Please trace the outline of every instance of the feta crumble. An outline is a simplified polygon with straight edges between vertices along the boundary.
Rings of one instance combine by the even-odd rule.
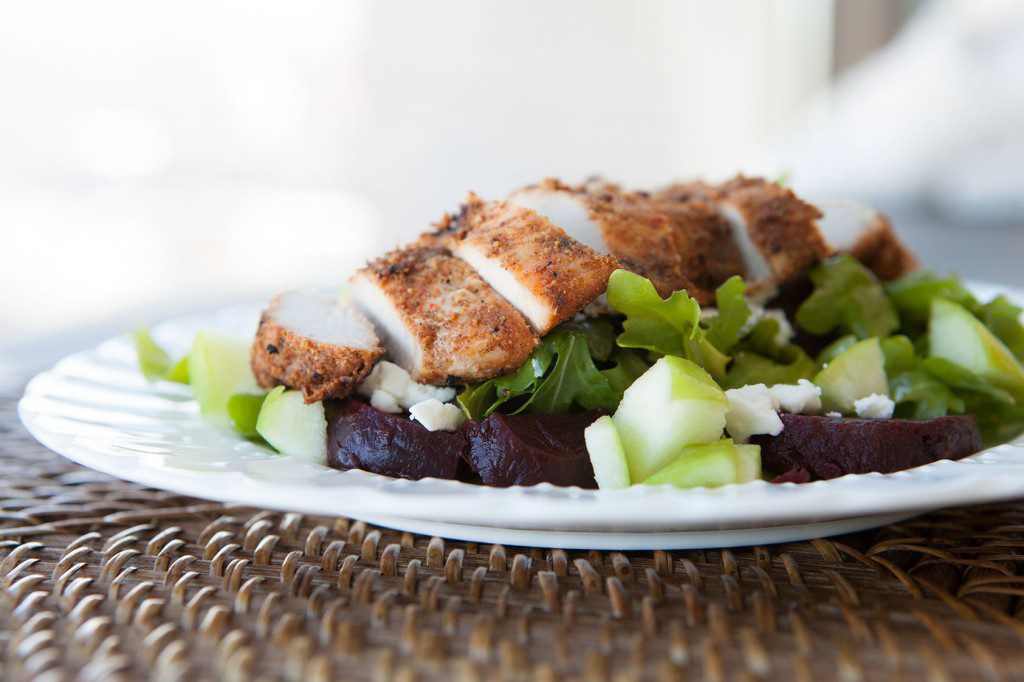
[[[763,312],[763,317],[775,320],[778,324],[779,328],[773,340],[779,346],[786,346],[791,342],[795,334],[795,332],[784,311],[780,309],[768,309]]]
[[[854,401],[854,407],[858,417],[869,419],[887,419],[892,418],[895,406],[894,401],[886,395],[876,394],[871,395]]]
[[[771,386],[769,390],[774,401],[782,411],[797,414],[816,414],[822,408],[821,395],[822,389],[807,379],[799,379],[797,384],[778,384]]]
[[[447,431],[456,431],[464,420],[465,416],[459,407],[450,403],[443,403],[436,399],[432,398],[418,403],[410,407],[409,411],[412,418],[420,423],[430,431],[442,430]]]
[[[433,399],[446,404],[455,398],[456,388],[432,386],[415,382],[407,371],[393,363],[384,361],[377,364],[358,390],[359,394],[369,398],[371,405],[384,411],[395,413],[400,412],[426,400]],[[390,400],[385,396],[390,396]]]
[[[766,384],[755,384],[725,391],[729,404],[729,408],[726,415],[726,428],[733,439],[739,442],[746,442],[751,435],[761,434],[778,435],[783,429],[783,424],[776,411],[778,406]]]
[[[834,411],[830,411],[825,414],[826,417],[831,418],[841,418],[842,414],[839,412]]]

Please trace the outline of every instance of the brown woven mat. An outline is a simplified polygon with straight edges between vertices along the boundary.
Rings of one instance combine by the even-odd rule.
[[[13,395],[0,403],[0,587],[2,679],[353,679],[831,679],[1024,679],[1024,503],[945,511],[879,530],[827,540],[731,550],[621,553],[493,546],[430,538],[373,527],[357,521],[283,513],[206,502],[115,480],[79,467],[35,444],[16,421]]]

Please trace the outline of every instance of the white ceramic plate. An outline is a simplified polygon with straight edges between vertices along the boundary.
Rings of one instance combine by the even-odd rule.
[[[899,473],[854,475],[800,485],[757,482],[711,489],[689,489],[639,486],[621,491],[597,491],[543,485],[502,489],[434,479],[415,481],[392,479],[360,471],[338,471],[282,457],[201,420],[187,387],[167,382],[148,383],[137,370],[131,339],[120,337],[68,357],[30,382],[18,410],[25,427],[44,445],[85,466],[142,484],[208,499],[312,513],[346,516],[408,531],[485,542],[568,548],[642,549],[716,547],[772,543],[818,537],[878,526],[941,507],[1002,500],[1024,495],[1024,437],[957,462],[942,461]],[[259,310],[243,307],[170,321],[154,329],[156,339],[183,354],[196,329],[214,327],[251,335]],[[972,285],[979,296],[991,295],[996,287]],[[1024,301],[1024,292],[1008,291],[1017,302]]]

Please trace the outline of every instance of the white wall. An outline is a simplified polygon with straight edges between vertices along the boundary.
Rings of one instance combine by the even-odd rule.
[[[635,1],[311,0],[295,3],[108,0],[8,0],[0,5],[0,254],[0,289],[19,292],[15,300],[0,300],[0,332],[22,338],[103,318],[125,320],[310,282],[338,283],[362,260],[397,240],[415,235],[472,188],[492,197],[549,174],[578,178],[596,171],[635,184],[655,184],[683,175],[734,173],[766,138],[785,126],[801,103],[828,80],[831,51],[831,3],[820,0]]]

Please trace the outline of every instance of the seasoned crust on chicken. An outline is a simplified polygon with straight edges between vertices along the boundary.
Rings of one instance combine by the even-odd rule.
[[[723,185],[720,190],[721,203],[736,210],[743,218],[749,239],[767,261],[776,282],[784,282],[803,275],[810,266],[830,255],[832,251],[818,230],[817,220],[822,215],[817,208],[801,200],[789,189],[763,179],[739,176]]]
[[[742,256],[733,239],[728,221],[723,217],[714,204],[706,200],[697,198],[684,202],[660,204],[659,208],[665,212],[673,229],[676,249],[683,262],[683,270],[693,283],[689,293],[702,305],[713,302],[715,289],[731,276],[744,275],[746,271]]]
[[[282,385],[303,391],[307,403],[330,398],[344,398],[351,394],[370,372],[374,364],[384,351],[380,345],[369,321],[355,309],[341,306],[332,299],[314,294],[292,291],[277,295],[262,314],[251,352],[251,366],[258,383],[265,388]]]
[[[614,259],[581,244],[542,215],[517,205],[501,201],[486,202],[471,193],[458,214],[445,217],[428,240],[438,242],[473,267],[480,276],[525,316],[536,334],[541,336],[570,318],[605,291],[610,274],[618,265]]]
[[[537,343],[522,315],[495,291],[466,263],[441,249],[427,246],[415,246],[393,251],[373,261],[350,279],[354,302],[374,322],[390,355],[420,383],[453,384],[485,380],[511,371],[522,365]]]
[[[838,252],[850,254],[871,269],[882,281],[891,281],[909,273],[918,268],[919,264],[916,257],[895,234],[887,217],[875,208],[853,200],[834,198],[817,201],[816,205],[824,214],[819,224],[822,234]]]
[[[547,179],[538,184],[524,188],[513,194],[508,201],[541,213],[576,240],[614,257],[622,267],[647,277],[663,296],[680,289],[694,290],[694,282],[686,274],[683,259],[678,251],[672,223],[667,215],[649,202],[645,196],[629,192],[614,184],[597,180],[574,186],[552,179]]]
[[[816,221],[821,215],[816,208],[802,201],[790,190],[760,178],[737,177],[721,185],[712,185],[702,182],[683,183],[670,186],[654,194],[655,201],[678,207],[704,202],[709,206],[714,206],[730,225],[732,241],[743,265],[743,275],[748,284],[748,292],[755,296],[768,297],[779,285],[802,276],[810,266],[831,254],[831,250],[819,232]]]

